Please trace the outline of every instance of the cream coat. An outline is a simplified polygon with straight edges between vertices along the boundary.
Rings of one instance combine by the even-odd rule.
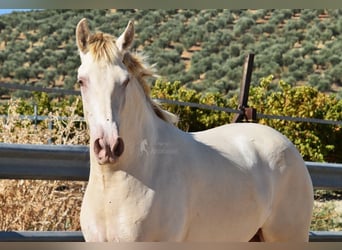
[[[133,24],[130,22],[125,31],[111,48],[113,60],[107,65],[95,60],[88,43],[90,34],[85,20],[81,20],[76,29],[77,43],[80,52],[82,64],[77,75],[80,80],[85,114],[90,128],[90,149],[91,167],[89,179],[81,210],[81,227],[86,241],[249,241],[256,233],[262,241],[307,241],[313,206],[313,190],[311,180],[302,158],[292,143],[280,133],[269,127],[256,124],[231,124],[196,133],[184,133],[168,122],[158,117],[136,76],[120,62],[134,37]],[[99,151],[107,157],[102,159]]]

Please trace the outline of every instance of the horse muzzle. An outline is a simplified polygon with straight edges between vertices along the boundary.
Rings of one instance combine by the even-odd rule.
[[[111,163],[115,163],[119,157],[123,154],[124,150],[124,142],[122,138],[118,137],[114,140],[111,141],[113,142],[109,142],[103,137],[95,139],[93,149],[97,160],[100,165]]]

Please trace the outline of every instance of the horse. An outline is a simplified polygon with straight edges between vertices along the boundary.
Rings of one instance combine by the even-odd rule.
[[[161,108],[150,96],[147,78],[154,76],[156,72],[139,53],[130,51],[135,33],[133,20],[129,22],[122,34],[118,37],[102,32],[91,32],[86,19],[81,19],[76,27],[76,42],[81,62],[78,72],[78,82],[80,86],[85,118],[89,129],[90,171],[88,183],[82,202],[80,216],[81,229],[86,241],[114,241],[121,242],[144,241],[152,242],[157,241],[233,241],[246,242],[252,240],[269,242],[278,241],[308,241],[309,230],[313,205],[313,189],[311,179],[302,157],[296,148],[284,135],[270,127],[254,123],[227,124],[203,131],[190,133],[182,131],[175,126],[177,116]]]

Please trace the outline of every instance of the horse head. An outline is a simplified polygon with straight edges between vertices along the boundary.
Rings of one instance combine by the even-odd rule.
[[[81,61],[81,65],[78,70],[78,82],[80,86],[83,104],[84,113],[90,130],[90,144],[99,164],[115,163],[124,151],[124,141],[120,135],[120,114],[125,101],[125,89],[130,80],[130,76],[126,66],[123,63],[125,52],[130,46],[133,40],[134,34],[134,27],[133,22],[129,22],[125,30],[120,37],[116,40],[110,35],[102,33],[91,34],[86,19],[82,19],[78,24],[76,30],[76,39]]]

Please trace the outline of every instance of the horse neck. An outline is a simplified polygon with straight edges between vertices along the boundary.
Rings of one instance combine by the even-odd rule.
[[[90,171],[90,177],[89,181],[98,183],[100,187],[108,187],[106,183],[112,183],[114,179],[123,174],[128,173],[136,176],[141,174],[139,168],[139,152],[141,143],[145,140],[150,140],[155,136],[153,133],[153,129],[156,125],[154,123],[154,118],[151,114],[146,102],[143,98],[145,98],[144,93],[140,93],[138,86],[132,86],[136,83],[129,83],[127,87],[124,106],[119,114],[119,134],[124,142],[124,152],[114,169],[111,165],[99,165],[92,149],[90,153],[91,166]]]
[[[158,118],[154,112],[142,88],[138,82],[132,82],[127,86],[127,90],[125,106],[120,117],[120,135],[124,138],[125,144],[127,147],[129,157],[136,155],[140,149],[141,143],[147,142],[151,143],[155,143],[158,139],[160,135],[160,128],[164,126],[165,122]]]

